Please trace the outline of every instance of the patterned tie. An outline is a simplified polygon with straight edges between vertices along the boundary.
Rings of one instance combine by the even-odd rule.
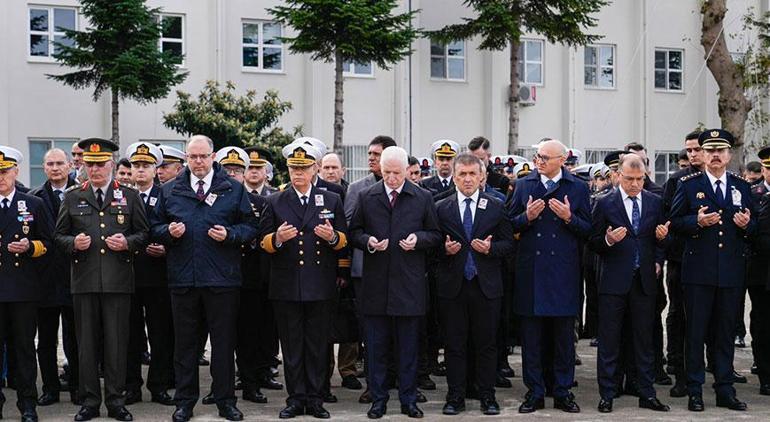
[[[101,189],[97,189],[96,194],[97,204],[99,207],[100,209],[103,205],[103,193]]]
[[[639,234],[641,216],[640,215],[640,210],[638,202],[638,198],[634,196],[629,198],[632,202],[632,227],[635,234]],[[639,268],[639,252],[637,247],[635,252],[634,263],[634,269]]]
[[[720,186],[722,182],[721,180],[716,180],[715,183],[716,184],[715,193],[717,197],[720,204],[720,205],[724,203],[724,194]]]
[[[466,205],[463,216],[463,226],[468,242],[471,243],[472,237],[473,217],[471,207],[473,202],[472,198],[466,198],[464,201]],[[477,271],[472,253],[472,248],[469,248],[467,259],[464,268],[464,276],[466,280],[472,280],[477,275]]]
[[[202,179],[197,182],[198,187],[196,193],[196,195],[199,200],[203,200],[206,196],[203,187],[205,183]]]
[[[545,184],[548,191],[552,190],[553,188],[556,184],[557,183],[550,179],[548,179]]]
[[[390,201],[391,210],[392,209],[393,209],[395,205],[398,196],[398,192],[394,190],[390,193],[391,198]]]

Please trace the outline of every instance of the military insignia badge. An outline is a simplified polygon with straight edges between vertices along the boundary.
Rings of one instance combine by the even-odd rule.
[[[30,227],[26,224],[22,226],[22,231],[24,235],[28,235],[30,230]]]
[[[704,199],[705,197],[705,196],[704,192],[699,192],[696,194],[696,198],[699,199]]]
[[[118,224],[123,225],[125,222],[125,215],[121,214],[117,215],[117,220]]]

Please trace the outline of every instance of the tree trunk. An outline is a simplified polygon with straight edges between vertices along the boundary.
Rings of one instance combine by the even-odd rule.
[[[746,98],[743,85],[743,79],[738,67],[734,62],[726,44],[725,35],[722,29],[724,17],[727,11],[726,0],[705,0],[701,10],[703,20],[702,29],[701,44],[704,48],[707,59],[706,64],[717,83],[719,88],[718,97],[718,112],[721,119],[722,128],[728,130],[735,138],[733,153],[732,167],[737,167],[743,164],[744,159],[743,140],[745,124],[752,106],[750,101]]]
[[[336,153],[341,154],[343,143],[343,129],[344,125],[343,112],[343,60],[341,52],[337,49],[335,57],[335,88],[334,111],[334,134],[333,149]]]
[[[119,91],[113,87],[111,90],[111,119],[112,141],[119,145],[120,145],[119,136]]]
[[[508,143],[508,154],[515,154],[518,147],[519,123],[519,88],[518,69],[517,65],[518,59],[518,52],[519,44],[518,40],[513,40],[510,44],[510,73],[509,96]]]

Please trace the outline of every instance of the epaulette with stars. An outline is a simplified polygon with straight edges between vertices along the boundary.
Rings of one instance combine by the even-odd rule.
[[[69,192],[74,191],[81,188],[81,185],[76,184],[71,186],[65,190],[65,193]]]
[[[745,182],[750,185],[751,183],[749,180],[738,174],[728,171],[727,173],[732,176],[736,178]]]
[[[690,180],[703,174],[703,172],[702,171],[698,171],[687,175],[680,178],[680,181],[683,182]]]

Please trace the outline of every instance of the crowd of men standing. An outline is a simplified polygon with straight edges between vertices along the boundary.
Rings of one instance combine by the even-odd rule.
[[[770,146],[759,152],[763,177],[755,184],[726,170],[731,160],[732,134],[716,129],[686,135],[686,165],[661,188],[652,182],[645,147],[634,143],[610,154],[584,174],[575,170],[576,155],[557,140],[542,139],[531,163],[518,163],[511,181],[490,164],[489,140],[474,137],[465,153],[457,142],[441,139],[431,146],[437,174],[423,179],[419,162],[387,136],[376,136],[368,145],[370,175],[348,184],[341,159],[316,138],[301,137],[283,148],[290,182],[271,188],[272,156],[262,148],[226,147],[216,152],[210,138],[199,134],[188,139],[185,152],[141,141],[128,146],[123,159],[115,163],[116,143],[96,138],[81,140],[70,152],[50,149],[42,162],[47,181],[31,192],[17,182],[21,152],[0,145],[0,342],[23,421],[37,421],[36,407],[56,404],[65,389],[79,409],[75,421],[99,418],[102,401],[113,420],[133,421],[128,405],[141,401],[144,384],[153,402],[174,407],[173,422],[189,421],[200,398],[199,371],[207,339],[211,339],[211,387],[202,404],[215,404],[221,418],[243,420],[236,398],[236,379],[244,400],[266,404],[262,388],[283,389],[275,379],[281,361],[288,397],[279,417],[331,417],[324,404],[336,401],[329,382],[335,363],[332,345],[339,343],[337,361],[344,388],[362,389],[355,361],[363,359],[366,388],[358,401],[371,405],[366,415],[374,420],[388,413],[389,390],[397,387],[401,414],[422,418],[423,390],[437,389],[430,375],[446,376],[448,388],[442,414],[458,415],[473,398],[484,415],[500,414],[495,388],[511,388],[508,355],[514,344],[521,345],[523,380],[527,390],[518,412],[531,413],[544,408],[547,395],[562,412],[581,412],[574,395],[577,338],[587,333],[597,347],[598,412],[612,412],[614,399],[624,394],[637,396],[640,408],[666,412],[671,408],[658,399],[654,384],[673,384],[670,397],[687,397],[689,411],[704,411],[703,392],[707,364],[713,374],[717,406],[742,411],[748,406],[735,396],[734,341],[748,289],[752,304],[750,331],[761,395],[770,395],[770,283],[766,274],[770,249]],[[59,321],[67,363],[65,385],[60,378],[57,358]],[[665,358],[661,313],[669,303]],[[37,396],[36,373],[40,367],[43,395]],[[144,361],[149,361],[146,383],[141,374]],[[0,418],[5,398],[0,391]]]

